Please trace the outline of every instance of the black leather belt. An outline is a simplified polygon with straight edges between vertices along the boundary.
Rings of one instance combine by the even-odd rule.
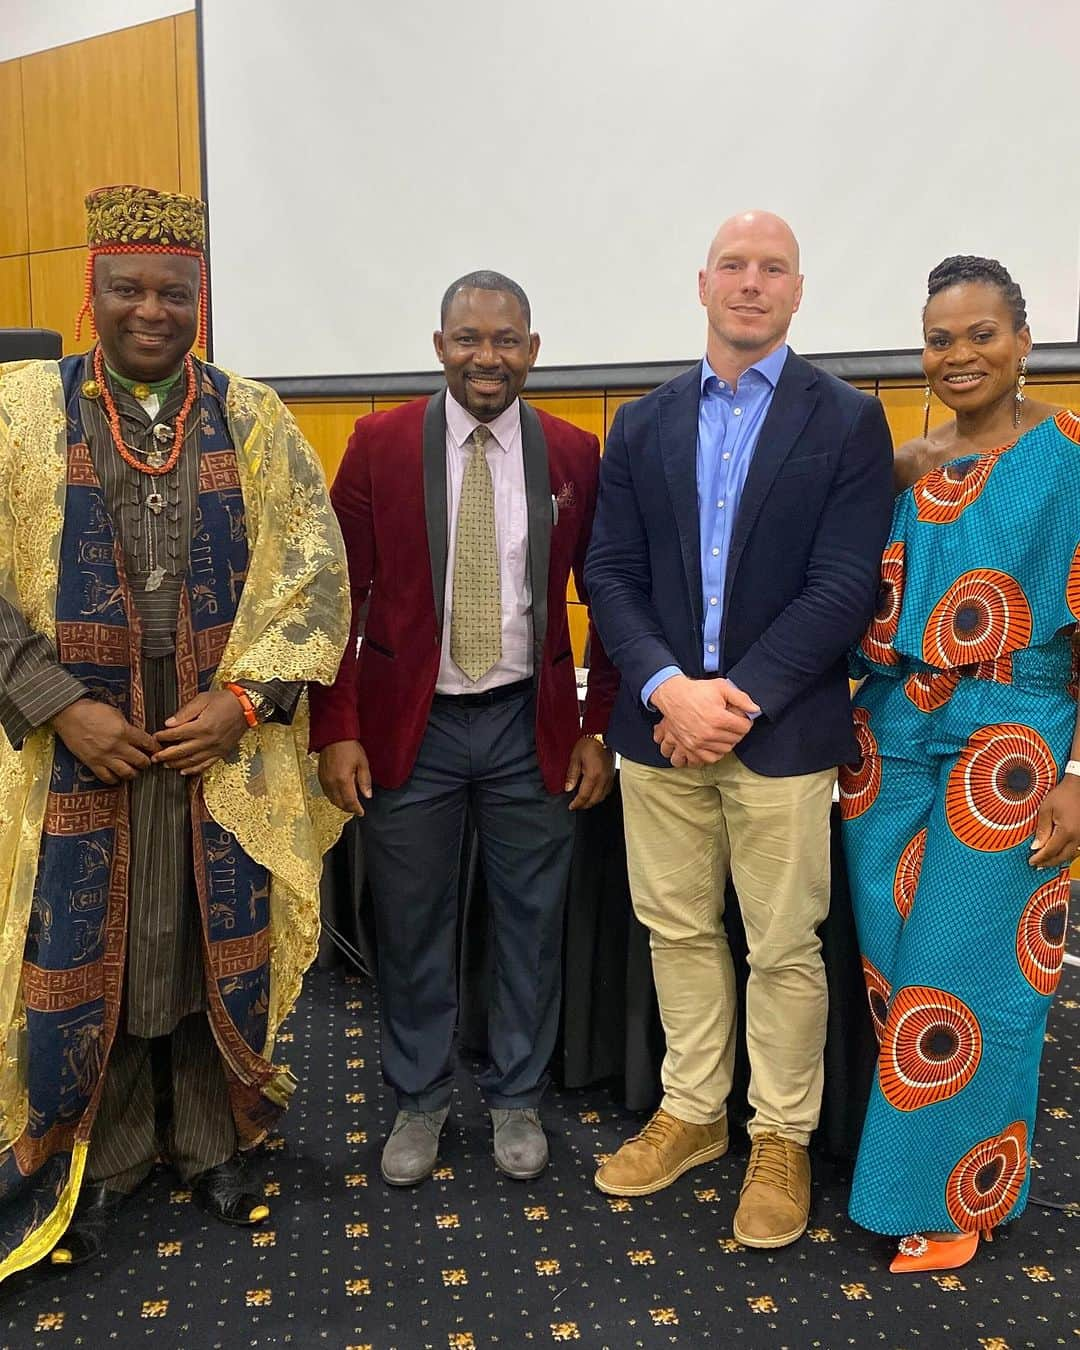
[[[456,694],[435,693],[434,702],[449,706],[476,708],[494,705],[532,692],[534,688],[534,681],[531,677],[479,692]]]

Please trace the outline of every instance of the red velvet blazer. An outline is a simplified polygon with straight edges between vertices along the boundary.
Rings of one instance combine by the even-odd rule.
[[[347,548],[353,606],[353,634],[333,687],[311,687],[311,748],[316,751],[338,740],[357,739],[365,747],[375,784],[393,788],[409,777],[429,717],[440,661],[448,541],[445,451],[445,392],[357,420],[331,492]],[[536,740],[539,764],[548,791],[562,791],[571,749],[582,732],[604,732],[618,687],[618,676],[589,621],[591,664],[583,725],[579,725],[574,666],[566,609],[566,588],[572,570],[579,596],[585,598],[583,571],[596,502],[600,450],[596,437],[522,402],[521,411],[529,533],[529,565],[533,599],[534,669],[537,673]],[[363,605],[371,597],[358,654],[356,639]]]

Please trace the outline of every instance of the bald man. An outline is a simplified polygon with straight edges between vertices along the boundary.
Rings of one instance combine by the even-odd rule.
[[[871,617],[892,504],[890,436],[880,402],[815,369],[787,347],[788,328],[804,297],[798,243],[786,221],[754,210],[725,221],[712,241],[697,287],[708,322],[705,359],[690,371],[618,412],[607,441],[586,576],[596,626],[623,679],[607,740],[622,757],[621,779],[629,871],[635,913],[650,928],[653,967],[666,1039],[662,1104],[647,1126],[598,1170],[595,1183],[604,1193],[632,1196],[653,1192],[728,1150],[726,1110],[735,1052],[736,1002],[733,967],[722,920],[726,877],[734,879],[749,945],[746,1034],[750,1063],[751,1155],[734,1222],[735,1237],[747,1246],[772,1248],[795,1241],[806,1228],[811,1190],[807,1146],[820,1111],[827,989],[817,930],[829,908],[829,817],[837,765],[857,759],[844,657]]]

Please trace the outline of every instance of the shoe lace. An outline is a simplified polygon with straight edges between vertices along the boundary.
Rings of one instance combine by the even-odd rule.
[[[444,1121],[438,1112],[420,1112],[402,1112],[396,1120],[391,1131],[391,1136],[395,1135],[414,1123],[419,1123],[437,1138],[441,1132]]]
[[[751,1154],[745,1179],[745,1186],[755,1181],[776,1186],[786,1190],[790,1188],[791,1174],[791,1155],[785,1141],[779,1137],[757,1136],[752,1141]]]
[[[671,1137],[678,1131],[679,1121],[662,1111],[657,1111],[642,1130],[635,1138],[652,1146],[657,1149],[662,1150]]]

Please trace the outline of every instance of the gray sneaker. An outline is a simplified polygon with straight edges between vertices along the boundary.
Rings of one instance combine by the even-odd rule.
[[[417,1184],[429,1176],[433,1169],[437,1156],[440,1133],[449,1113],[449,1107],[432,1112],[414,1112],[399,1110],[381,1156],[381,1175],[388,1184],[395,1186],[408,1186]]]
[[[490,1113],[494,1130],[493,1149],[496,1166],[504,1175],[519,1180],[528,1180],[539,1176],[547,1166],[549,1159],[548,1143],[541,1125],[538,1111],[530,1108],[507,1109],[491,1108]]]

